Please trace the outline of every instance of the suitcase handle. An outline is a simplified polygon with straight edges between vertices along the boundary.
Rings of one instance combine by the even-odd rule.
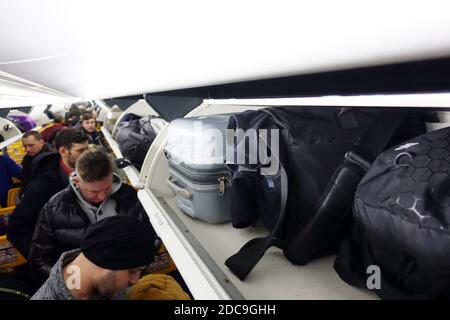
[[[168,178],[167,181],[167,183],[172,190],[179,195],[184,198],[188,200],[192,199],[192,193],[186,189],[179,186],[174,183],[171,179],[172,178]]]

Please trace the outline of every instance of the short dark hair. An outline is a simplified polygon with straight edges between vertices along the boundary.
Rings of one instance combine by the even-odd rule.
[[[71,107],[69,108],[69,112],[73,112],[76,113],[81,114],[81,111],[78,105],[76,104],[71,104]]]
[[[54,140],[54,144],[57,151],[59,148],[64,147],[69,150],[71,149],[73,144],[77,143],[80,144],[85,142],[89,140],[89,137],[85,134],[75,129],[69,128],[65,128],[61,130],[60,130],[56,136]]]
[[[89,120],[94,118],[93,113],[91,111],[87,111],[82,114],[80,119],[81,121],[82,122],[86,120]]]
[[[65,122],[68,124],[76,119],[78,122],[79,120],[81,115],[81,111],[75,106],[75,108],[72,106],[69,110],[65,115]]]
[[[54,124],[55,123],[62,123],[64,119],[63,118],[61,115],[55,114],[53,117]]]
[[[31,136],[33,136],[36,141],[42,140],[43,139],[41,133],[37,131],[32,130],[28,130],[30,131],[25,132],[22,137],[23,138],[27,138]]]
[[[111,158],[109,154],[101,147],[97,147],[89,150],[83,153],[79,158],[76,163],[76,169],[77,173],[83,181],[89,182],[94,181],[98,181],[103,179],[107,177],[113,173],[113,163]]]

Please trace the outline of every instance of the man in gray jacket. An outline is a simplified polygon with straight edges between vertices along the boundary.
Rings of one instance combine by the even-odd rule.
[[[36,300],[64,300],[125,299],[125,290],[128,286],[136,284],[143,270],[153,259],[160,245],[159,239],[155,236],[151,229],[135,217],[122,215],[118,215],[104,219],[90,226],[87,230],[83,238],[80,249],[77,249],[63,253],[51,271],[50,276],[42,286],[31,299]]]
[[[48,277],[51,269],[63,252],[69,251],[80,247],[84,231],[92,224],[105,218],[117,215],[130,215],[136,217],[153,230],[146,213],[137,197],[136,191],[131,187],[122,183],[121,179],[113,173],[113,165],[110,157],[100,146],[84,153],[76,162],[76,171],[70,176],[70,185],[49,200],[40,213],[34,234],[29,257],[29,262],[32,276],[35,280],[37,285],[41,285]]]

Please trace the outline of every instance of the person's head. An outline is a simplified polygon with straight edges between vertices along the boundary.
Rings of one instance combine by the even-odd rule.
[[[92,287],[92,291],[103,296],[112,296],[119,291],[137,283],[143,271],[147,265],[153,261],[155,255],[159,249],[161,243],[159,239],[152,228],[133,216],[123,215],[117,215],[115,216],[103,219],[96,223],[91,225],[85,232],[80,248],[83,255],[93,266],[91,266],[93,270],[90,283]]]
[[[110,194],[112,190],[113,176],[113,165],[112,160],[108,153],[106,153],[104,149],[99,146],[88,151],[81,156],[76,163],[76,171],[77,175],[74,178],[74,182],[80,191],[84,199],[91,204],[98,204],[104,201]]]
[[[62,116],[58,114],[55,114],[53,117],[54,124],[55,123],[63,123],[64,120]]]
[[[25,132],[22,137],[22,143],[27,155],[33,157],[40,153],[45,145],[45,141],[43,140],[42,136],[39,132],[31,130],[26,132]]]
[[[96,121],[94,117],[92,112],[84,112],[81,117],[81,124],[83,128],[85,131],[86,132],[90,134],[94,132],[96,128]]]
[[[78,111],[73,110],[68,112],[65,115],[65,123],[70,126],[74,126],[79,122],[80,118],[80,112]]]
[[[97,112],[97,111],[93,109],[89,111],[91,112],[93,117],[96,122],[97,119],[97,115],[98,117]]]
[[[58,132],[54,140],[54,144],[56,149],[61,156],[61,158],[65,165],[73,170],[75,169],[75,165],[77,160],[84,152],[88,150],[88,145],[89,137],[85,134],[78,131],[74,129],[68,128],[64,128]]]

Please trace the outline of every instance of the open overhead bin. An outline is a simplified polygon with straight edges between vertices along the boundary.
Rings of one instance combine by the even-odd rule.
[[[0,149],[2,149],[13,143],[17,141],[22,137],[22,133],[19,129],[14,123],[7,119],[3,118],[0,117],[0,133],[4,140],[4,141],[0,143]]]
[[[111,131],[108,131],[112,128],[104,125],[101,130],[104,135],[116,158],[116,159],[125,161],[119,161],[119,167],[123,168],[124,171],[133,187],[137,189],[142,189],[143,184],[139,177],[140,173],[139,169],[132,165],[124,159],[124,155],[122,154],[121,147],[116,139],[116,136],[120,125],[124,120],[130,116],[138,119],[145,119],[145,117],[150,117],[149,119],[151,128],[156,135],[162,130],[167,123],[166,121],[158,117],[158,115],[154,109],[142,99],[140,99],[130,106],[124,111],[122,112],[115,122]]]
[[[218,224],[209,224],[193,218],[181,211],[176,199],[174,191],[168,186],[169,166],[165,151],[168,140],[167,126],[157,137],[149,150],[140,175],[141,181],[145,181],[145,189],[138,191],[138,195],[148,214],[154,227],[166,245],[191,291],[196,298],[203,299],[367,299],[377,298],[373,293],[349,286],[341,280],[333,269],[334,256],[328,256],[312,262],[305,266],[294,266],[283,257],[281,251],[271,248],[245,281],[240,281],[224,264],[225,260],[240,249],[248,240],[265,235],[265,231],[257,227],[250,230],[241,230],[233,229],[230,223]],[[428,131],[450,125],[450,91],[419,94],[409,93],[401,94],[331,95],[327,96],[295,98],[205,99],[198,107],[186,109],[186,118],[235,113],[247,110],[256,110],[267,107],[290,106],[342,107],[397,108],[405,108],[421,111],[431,110]]]

